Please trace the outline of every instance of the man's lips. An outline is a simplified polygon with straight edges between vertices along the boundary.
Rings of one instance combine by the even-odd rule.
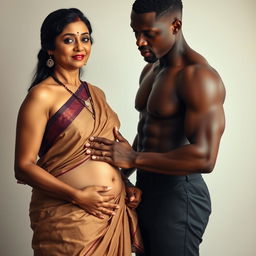
[[[138,47],[138,49],[143,57],[147,57],[151,55],[151,53],[150,49],[143,47]]]
[[[75,60],[83,60],[85,56],[86,55],[80,54],[79,55],[75,55],[71,57]]]
[[[143,57],[147,57],[151,55],[151,51],[146,49],[142,50],[140,50],[140,52]]]

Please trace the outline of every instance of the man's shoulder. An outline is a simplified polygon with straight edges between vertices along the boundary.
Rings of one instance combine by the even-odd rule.
[[[201,99],[199,100],[213,98],[216,96],[220,101],[224,101],[225,95],[225,88],[221,78],[216,70],[207,63],[197,63],[192,65],[188,65],[181,70],[180,69],[178,80],[178,92],[182,99],[186,99],[190,101],[194,99]]]
[[[203,61],[198,63],[194,63],[184,66],[179,72],[178,77],[179,83],[180,83],[185,86],[187,86],[197,84],[202,84],[211,82],[215,83],[219,83],[222,84],[222,81],[220,76],[216,70],[205,61]]]

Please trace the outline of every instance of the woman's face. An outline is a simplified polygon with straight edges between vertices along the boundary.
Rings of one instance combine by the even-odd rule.
[[[91,48],[91,43],[90,38],[89,31],[87,27],[84,22],[80,21],[76,21],[69,24],[65,27],[61,34],[56,37],[55,42],[55,50],[48,51],[49,54],[54,56],[55,68],[59,66],[65,69],[70,70],[74,70],[79,69],[86,64],[90,54]]]

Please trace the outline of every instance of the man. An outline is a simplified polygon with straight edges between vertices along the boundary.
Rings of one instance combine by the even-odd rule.
[[[145,256],[190,256],[199,255],[199,247],[211,210],[210,198],[207,187],[200,173],[210,173],[214,168],[220,141],[225,125],[223,106],[226,91],[218,74],[207,62],[203,57],[189,47],[182,34],[182,2],[178,0],[136,0],[131,14],[131,26],[136,36],[136,43],[141,54],[148,63],[143,70],[140,79],[140,85],[135,102],[136,109],[140,112],[140,119],[138,125],[138,132],[132,148],[119,132],[115,131],[117,141],[110,141],[103,138],[93,138],[88,152],[92,154],[92,159],[104,161],[125,169],[124,174],[128,177],[133,170],[137,169],[137,179],[136,186],[142,190],[142,201],[138,208],[138,214],[145,250]],[[134,187],[134,208],[138,201],[139,193]]]

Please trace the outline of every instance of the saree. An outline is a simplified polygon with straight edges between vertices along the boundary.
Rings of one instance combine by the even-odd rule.
[[[33,232],[32,247],[36,256],[61,256],[65,255],[72,256],[126,256],[131,255],[131,252],[139,252],[143,251],[143,247],[138,227],[136,212],[125,205],[125,186],[122,181],[122,189],[115,199],[115,201],[120,207],[114,216],[110,216],[100,219],[86,212],[78,206],[66,201],[61,200],[50,196],[37,189],[33,189],[30,206],[30,219]],[[113,129],[116,125],[119,128],[120,124],[116,114],[107,103],[103,92],[95,86],[83,82],[74,94],[67,101],[48,121],[39,152],[39,159],[37,164],[54,176],[57,177],[73,169],[88,160],[89,156],[86,155],[84,146],[91,136],[98,136],[114,140]],[[78,97],[85,100],[91,97],[93,102],[94,116],[77,99]]]

